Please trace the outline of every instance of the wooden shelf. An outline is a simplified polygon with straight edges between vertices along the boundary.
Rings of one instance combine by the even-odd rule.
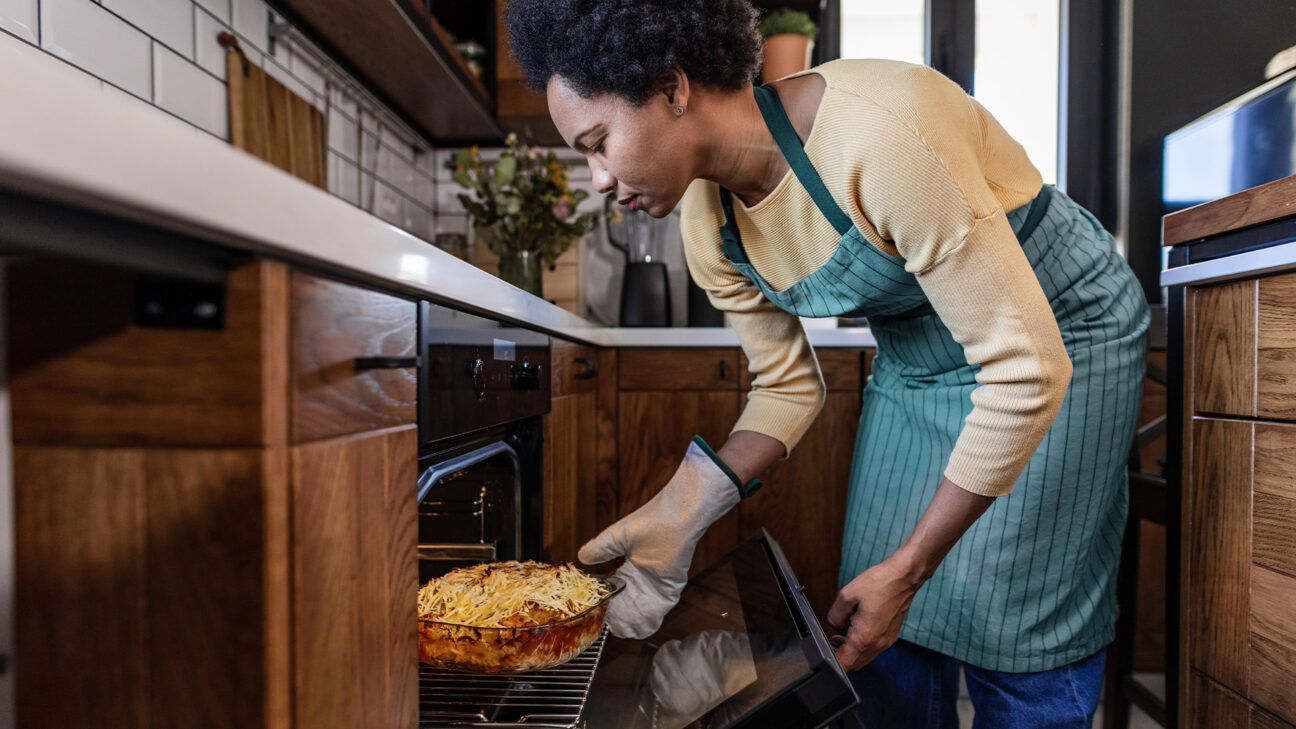
[[[483,83],[468,70],[464,60],[451,44],[448,36],[437,21],[409,0],[328,0],[319,3],[308,0],[278,0],[277,4],[304,26],[434,142],[497,142],[504,134],[494,115],[494,103]]]

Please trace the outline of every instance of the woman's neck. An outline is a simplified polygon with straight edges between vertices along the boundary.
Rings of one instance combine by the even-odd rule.
[[[763,200],[774,188],[787,171],[788,166],[767,128],[755,100],[751,85],[737,92],[711,93],[704,109],[696,110],[706,114],[705,128],[711,131],[702,147],[700,177],[712,181],[729,190],[749,207]]]

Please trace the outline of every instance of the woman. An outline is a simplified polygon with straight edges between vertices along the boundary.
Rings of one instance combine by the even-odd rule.
[[[511,0],[508,21],[513,52],[535,87],[546,90],[551,116],[567,143],[587,156],[596,187],[629,207],[662,217],[682,203],[682,230],[690,273],[736,329],[755,378],[750,398],[728,440],[717,452],[696,438],[679,469],[653,500],[594,538],[579,554],[589,564],[626,556],[620,571],[630,587],[613,602],[608,620],[617,635],[643,637],[653,633],[682,590],[696,543],[707,527],[753,489],[755,477],[792,450],[821,407],[824,386],[798,316],[867,316],[878,344],[859,427],[841,558],[841,591],[829,614],[839,657],[861,694],[867,727],[956,726],[957,671],[964,669],[979,721],[995,726],[1088,726],[1098,699],[1104,645],[1113,637],[1115,575],[1127,501],[1124,463],[1138,404],[1148,310],[1135,279],[1098,221],[1042,179],[1022,149],[978,102],[932,69],[879,59],[838,61],[753,89],[760,53],[755,12],[746,0]]]

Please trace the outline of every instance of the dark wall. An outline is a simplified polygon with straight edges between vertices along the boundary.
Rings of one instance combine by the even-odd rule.
[[[1129,258],[1152,302],[1161,300],[1157,280],[1160,267],[1161,167],[1161,141],[1166,134],[1262,82],[1265,63],[1278,51],[1296,44],[1296,0],[1132,0],[1130,142]]]

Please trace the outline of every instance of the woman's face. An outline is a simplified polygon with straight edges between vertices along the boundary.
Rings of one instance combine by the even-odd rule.
[[[601,193],[613,193],[619,203],[658,218],[668,215],[675,207],[694,178],[693,126],[689,114],[677,115],[676,106],[687,109],[688,98],[687,83],[672,87],[671,94],[657,93],[640,107],[613,93],[583,98],[560,77],[555,75],[548,84],[547,97],[550,114],[564,140],[574,149],[585,155],[593,176],[594,187]]]

